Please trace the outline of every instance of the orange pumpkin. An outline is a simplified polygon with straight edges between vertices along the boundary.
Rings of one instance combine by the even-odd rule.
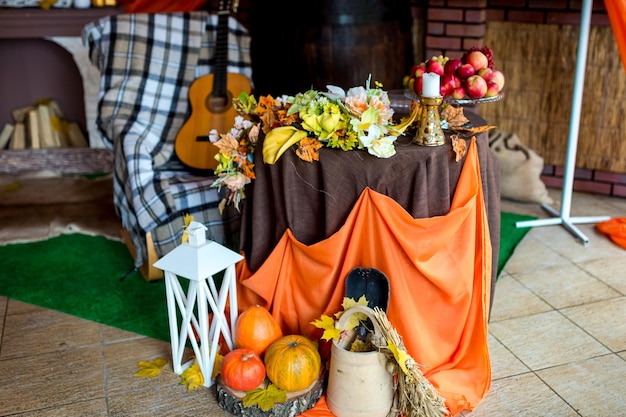
[[[235,327],[235,344],[236,348],[245,348],[252,349],[257,355],[262,356],[269,345],[276,340],[283,336],[282,330],[278,323],[265,307],[258,305],[254,305],[249,307],[241,313],[237,319]]]
[[[321,368],[321,359],[317,347],[309,338],[299,335],[288,335],[282,337],[270,345],[265,353],[264,361],[268,379],[279,388],[286,391],[297,391],[305,389],[309,386],[318,378]]]
[[[263,361],[251,349],[235,349],[225,355],[222,361],[220,371],[224,384],[232,389],[242,391],[248,391],[256,388],[264,381],[266,374]]]

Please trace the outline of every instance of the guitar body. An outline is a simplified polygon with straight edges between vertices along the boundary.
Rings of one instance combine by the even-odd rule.
[[[251,84],[246,76],[235,73],[228,73],[225,94],[214,95],[214,74],[208,74],[198,78],[191,85],[189,91],[189,99],[192,110],[191,115],[178,132],[175,142],[175,150],[176,154],[183,164],[196,169],[215,169],[218,163],[214,158],[218,152],[218,148],[209,141],[209,133],[212,129],[216,129],[218,133],[227,133],[232,127],[237,113],[232,104],[233,97],[238,97],[241,92],[251,93]]]

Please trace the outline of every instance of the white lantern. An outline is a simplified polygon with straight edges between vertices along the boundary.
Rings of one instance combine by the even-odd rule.
[[[201,223],[192,221],[187,228],[188,240],[157,261],[154,266],[164,271],[174,373],[179,375],[192,364],[193,360],[182,363],[185,346],[188,337],[193,348],[196,360],[204,377],[204,386],[208,387],[213,384],[212,373],[217,353],[219,340],[222,334],[229,349],[234,349],[234,328],[237,317],[237,298],[235,264],[244,258],[241,255],[213,241],[206,241],[206,227]],[[214,275],[224,270],[222,283],[218,292],[215,282]],[[182,278],[190,281],[186,295],[181,285]],[[226,303],[228,299],[230,326],[226,317]],[[180,312],[181,322],[179,328],[177,314],[177,307]],[[208,306],[214,316],[209,320]],[[194,332],[199,336],[199,344],[194,335]]]

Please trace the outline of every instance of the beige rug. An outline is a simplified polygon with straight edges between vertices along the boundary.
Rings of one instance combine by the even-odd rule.
[[[81,176],[67,176],[45,171],[25,174],[0,176],[0,245],[11,243],[31,242],[69,233],[81,233],[93,235],[100,235],[119,240],[120,223],[114,211],[112,188],[112,176],[91,179]]]

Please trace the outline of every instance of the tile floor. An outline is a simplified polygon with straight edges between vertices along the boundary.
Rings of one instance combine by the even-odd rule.
[[[592,224],[579,224],[579,228],[591,239],[587,246],[580,245],[563,226],[544,226],[532,228],[516,250],[497,283],[490,325],[489,341],[493,378],[491,390],[474,411],[461,413],[465,417],[539,416],[568,417],[626,417],[626,251],[595,231]],[[212,388],[187,391],[169,365],[156,379],[144,379],[133,376],[139,361],[170,356],[170,344],[9,299],[0,296],[0,416],[222,416],[226,414],[217,406]],[[625,216],[626,199],[610,198],[590,194],[574,193],[571,216]],[[503,210],[546,217],[538,205],[503,202]],[[560,197],[559,191],[549,190],[558,203]]]

